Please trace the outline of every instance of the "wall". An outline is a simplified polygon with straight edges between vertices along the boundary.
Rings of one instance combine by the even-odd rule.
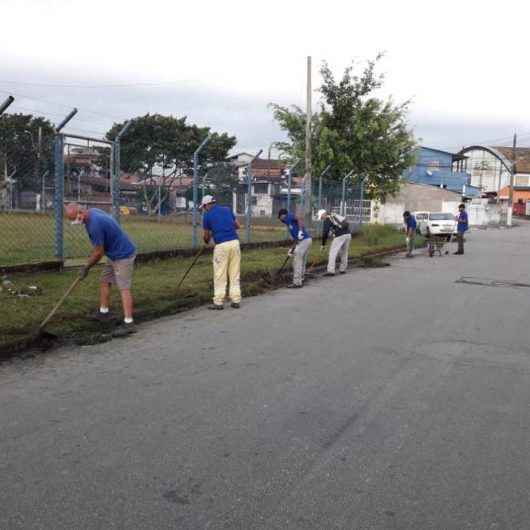
[[[271,217],[273,210],[273,197],[268,194],[255,194],[252,196],[256,198],[256,204],[252,206],[252,216],[258,217],[263,216]]]
[[[426,185],[405,183],[397,195],[387,200],[385,204],[381,204],[374,201],[372,208],[371,222],[374,223],[399,225],[403,223],[402,217],[404,210],[413,211],[445,212],[457,215],[461,198],[459,194],[446,190]],[[502,205],[490,204],[487,199],[475,199],[466,204],[470,225],[477,226],[497,225],[505,223],[505,212]]]
[[[501,205],[493,204],[488,203],[488,199],[476,199],[471,202],[466,204],[466,209],[468,216],[470,226],[479,226],[498,225],[503,223],[503,209]],[[442,211],[457,214],[460,202],[446,201],[448,202],[444,202]]]

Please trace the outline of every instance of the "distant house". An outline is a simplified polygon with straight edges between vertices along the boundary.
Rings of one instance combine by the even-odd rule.
[[[513,171],[514,186],[513,190],[514,212],[519,213],[524,213],[526,203],[530,200],[530,148],[515,148],[515,158],[513,148],[506,146],[486,146],[476,145],[464,148],[460,153],[466,157],[472,184],[481,189],[484,194],[503,202],[509,200],[511,175]]]
[[[251,173],[252,177],[251,210],[252,216],[270,217],[276,215],[280,208],[287,206],[288,188],[288,169],[287,164],[284,160],[266,159],[258,158],[252,162]],[[248,197],[248,165],[252,159],[238,159],[239,186],[233,194],[233,207],[237,214],[242,215],[246,213]],[[291,194],[293,202],[301,193],[302,178],[293,175],[291,185]]]
[[[404,179],[411,183],[424,184],[434,186],[461,194],[462,196],[473,197],[480,197],[480,190],[472,185],[470,174],[466,172],[465,166],[466,160],[466,156],[428,147],[420,146],[416,152],[416,163],[404,173]]]

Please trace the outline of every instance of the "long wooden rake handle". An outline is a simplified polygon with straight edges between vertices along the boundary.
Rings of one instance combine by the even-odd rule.
[[[60,299],[40,325],[38,329],[42,330],[55,314],[62,305],[66,299],[71,293],[75,288],[81,280],[81,278],[77,277]]]
[[[178,290],[188,275],[189,273],[197,262],[200,257],[206,248],[203,246],[197,253],[194,258],[192,262],[188,268],[183,275],[176,288],[176,290]]]

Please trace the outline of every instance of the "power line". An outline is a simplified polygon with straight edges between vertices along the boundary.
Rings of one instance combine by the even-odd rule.
[[[72,106],[51,101],[22,94],[18,92],[9,91],[1,90],[0,88],[0,93],[11,95],[15,94],[14,95],[18,97],[44,103],[48,105],[53,105],[71,110]],[[111,120],[115,122],[119,122],[126,120],[123,118],[119,118],[107,115],[83,108],[82,111],[88,113]]]
[[[50,88],[65,88],[88,89],[111,88],[118,88],[141,87],[143,86],[148,87],[160,87],[176,85],[184,83],[192,83],[192,81],[182,81],[160,82],[153,83],[151,82],[131,82],[119,84],[98,84],[94,85],[72,84],[48,83],[22,82],[20,81],[0,80],[0,84],[10,84],[24,86],[49,87]]]

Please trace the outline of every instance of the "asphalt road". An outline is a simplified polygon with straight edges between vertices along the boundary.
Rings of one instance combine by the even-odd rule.
[[[364,529],[526,529],[530,527],[530,225],[509,230],[476,231],[470,235],[465,256],[394,258],[388,268],[355,270],[341,277],[315,281],[302,290],[284,290],[245,301],[241,311],[209,312],[203,309],[143,326],[135,337],[102,345],[57,351],[47,356],[0,365],[0,529]]]

